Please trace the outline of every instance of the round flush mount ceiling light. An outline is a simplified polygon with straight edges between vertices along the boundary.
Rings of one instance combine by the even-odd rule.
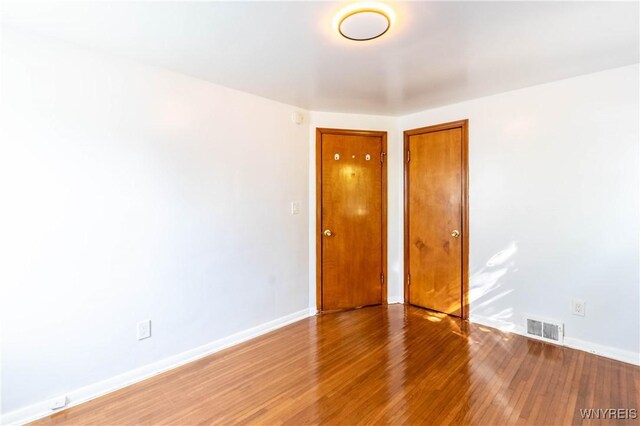
[[[380,37],[388,31],[392,25],[395,18],[395,14],[391,8],[385,4],[374,2],[360,2],[354,3],[340,11],[335,17],[334,24],[338,32],[344,37],[351,40],[360,41],[365,41],[374,39]]]

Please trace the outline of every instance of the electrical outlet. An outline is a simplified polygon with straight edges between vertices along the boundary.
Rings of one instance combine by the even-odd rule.
[[[576,300],[574,299],[571,304],[572,310],[572,314],[574,315],[581,316],[585,316],[585,302],[580,300]]]
[[[137,336],[138,340],[142,340],[151,337],[151,321],[149,320],[142,320],[144,321],[140,321],[137,325]]]
[[[50,409],[52,410],[56,410],[65,407],[68,403],[68,399],[66,395],[64,395],[52,399],[51,401],[50,399]]]

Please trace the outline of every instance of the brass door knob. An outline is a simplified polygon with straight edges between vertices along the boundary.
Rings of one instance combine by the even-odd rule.
[[[327,229],[323,231],[323,235],[327,237],[331,237],[332,235],[332,231],[329,229]]]
[[[460,232],[458,230],[454,230],[451,234],[452,237],[457,238],[460,236]]]

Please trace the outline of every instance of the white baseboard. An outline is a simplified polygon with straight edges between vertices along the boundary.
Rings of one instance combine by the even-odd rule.
[[[571,337],[565,335],[564,340],[564,346],[627,363],[635,365],[640,365],[640,354],[608,346],[593,343]],[[486,326],[507,332],[510,332],[530,338],[527,334],[523,326],[508,322],[497,320],[487,317],[475,315],[471,315],[470,322]]]
[[[71,391],[67,393],[69,403],[64,409],[52,411],[49,407],[49,400],[39,402],[17,410],[0,415],[0,425],[17,425],[24,424],[83,403],[141,381],[222,350],[246,341],[313,315],[317,312],[315,308],[308,308],[276,319],[184,352],[90,385]]]
[[[570,337],[565,336],[564,341],[565,346],[616,360],[635,365],[640,365],[640,354],[629,351],[593,343]]]
[[[501,331],[510,332],[521,335],[525,336],[525,331],[523,326],[518,325],[514,323],[498,320],[488,317],[471,314],[469,318],[469,322],[476,324],[486,326],[497,329]]]

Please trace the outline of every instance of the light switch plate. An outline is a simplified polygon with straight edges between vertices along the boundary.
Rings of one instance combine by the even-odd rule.
[[[296,215],[300,214],[300,206],[299,202],[291,202],[291,213],[292,215]]]

